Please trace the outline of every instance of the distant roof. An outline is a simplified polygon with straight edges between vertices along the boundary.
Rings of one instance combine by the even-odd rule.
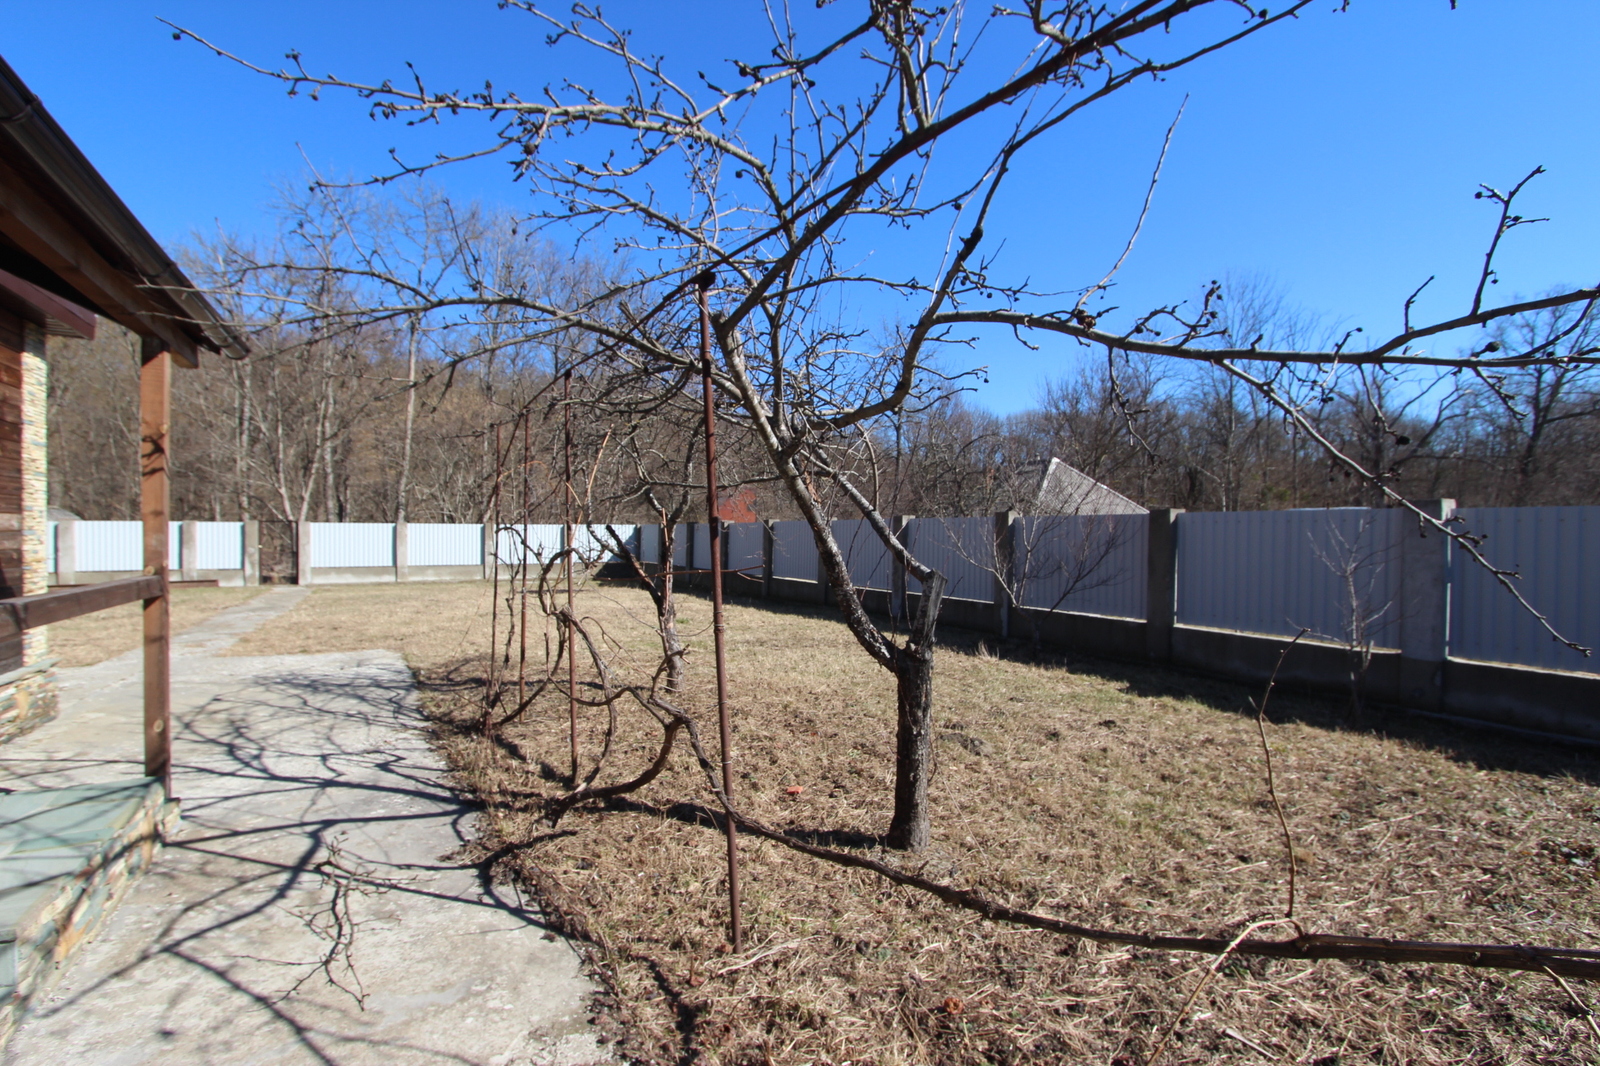
[[[1053,456],[1046,465],[1031,507],[1031,513],[1045,515],[1099,514],[1146,514],[1147,509]]]
[[[241,357],[249,351],[243,339],[229,326],[142,225],[4,59],[0,57],[0,270],[25,284],[116,321],[144,337],[159,338],[179,361],[194,366],[199,348]],[[11,285],[8,298],[30,304],[36,313],[29,317],[55,332],[82,333],[71,321],[71,308],[40,307],[41,300],[27,300],[27,289]],[[181,166],[181,160],[151,159],[151,166]]]

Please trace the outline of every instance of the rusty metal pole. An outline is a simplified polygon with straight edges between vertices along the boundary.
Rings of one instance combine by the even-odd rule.
[[[566,630],[566,651],[568,662],[569,720],[571,785],[576,790],[579,780],[579,761],[576,690],[577,683],[574,594],[575,530],[572,481],[571,376],[570,367],[563,376],[565,523],[567,621]]]
[[[499,654],[498,633],[499,546],[501,487],[502,476],[501,427],[497,423],[494,427],[494,477],[489,508],[485,518],[492,528],[489,542],[493,552],[489,667],[485,690],[484,713],[482,728],[486,738],[492,731],[493,709],[498,694],[497,671]]]
[[[520,646],[518,672],[518,697],[517,710],[520,714],[526,700],[526,667],[528,647],[527,632],[527,606],[528,566],[525,557],[521,572],[519,596],[519,617],[518,626]],[[523,411],[522,416],[523,441],[520,520],[525,532],[530,522],[530,496],[529,469],[531,457],[529,436],[531,419],[529,411]]]
[[[717,696],[721,749],[721,772],[723,792],[731,804],[733,787],[731,725],[727,702],[722,560],[722,526],[718,503],[710,325],[707,293],[715,277],[708,271],[695,278],[700,318],[707,489],[708,524]],[[725,813],[731,936],[734,952],[742,951],[742,926],[737,831],[731,816]]]

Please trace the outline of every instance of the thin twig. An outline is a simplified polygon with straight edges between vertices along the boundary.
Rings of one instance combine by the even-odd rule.
[[[1598,1048],[1600,1046],[1600,1023],[1596,1023],[1595,1010],[1587,1005],[1577,994],[1563,977],[1544,966],[1544,972],[1548,974],[1566,994],[1579,1014],[1583,1018],[1594,1037]]]
[[[1156,1066],[1177,1027],[1187,1015],[1197,998],[1218,972],[1228,957],[1236,951],[1253,932],[1265,927],[1283,924],[1298,926],[1291,918],[1271,919],[1253,923],[1240,932],[1213,960],[1180,1009],[1172,1019],[1146,1062],[1144,1066]]]
[[[1265,731],[1267,706],[1280,669],[1289,652],[1308,631],[1303,627],[1282,650],[1257,708],[1256,723],[1265,761],[1266,783],[1283,835],[1289,870],[1288,896],[1285,919],[1293,920],[1296,898],[1297,865],[1293,841],[1281,802],[1276,790],[1274,773],[1271,754]]]

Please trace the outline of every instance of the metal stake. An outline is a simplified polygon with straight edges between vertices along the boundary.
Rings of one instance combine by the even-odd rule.
[[[577,789],[579,780],[579,762],[576,689],[577,682],[574,596],[575,526],[573,513],[574,497],[572,485],[572,441],[570,396],[571,392],[571,368],[563,376],[565,519],[565,545],[567,552],[565,572],[568,621],[566,627],[566,651],[568,662],[569,720],[571,779],[571,787]]]
[[[715,275],[708,271],[695,278],[700,318],[707,489],[708,525],[717,695],[721,748],[721,770],[723,793],[732,804],[732,747],[730,718],[727,703],[722,566],[722,526],[718,504],[710,322],[707,294]],[[737,831],[730,813],[725,812],[724,819],[726,833],[731,935],[733,952],[742,951],[742,928]]]

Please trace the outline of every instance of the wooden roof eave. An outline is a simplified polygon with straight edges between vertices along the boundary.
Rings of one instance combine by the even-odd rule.
[[[202,347],[238,358],[248,353],[248,345],[205,299],[104,180],[4,60],[0,58],[0,233],[60,280],[93,309],[145,337],[161,341],[180,363],[195,367]]]

